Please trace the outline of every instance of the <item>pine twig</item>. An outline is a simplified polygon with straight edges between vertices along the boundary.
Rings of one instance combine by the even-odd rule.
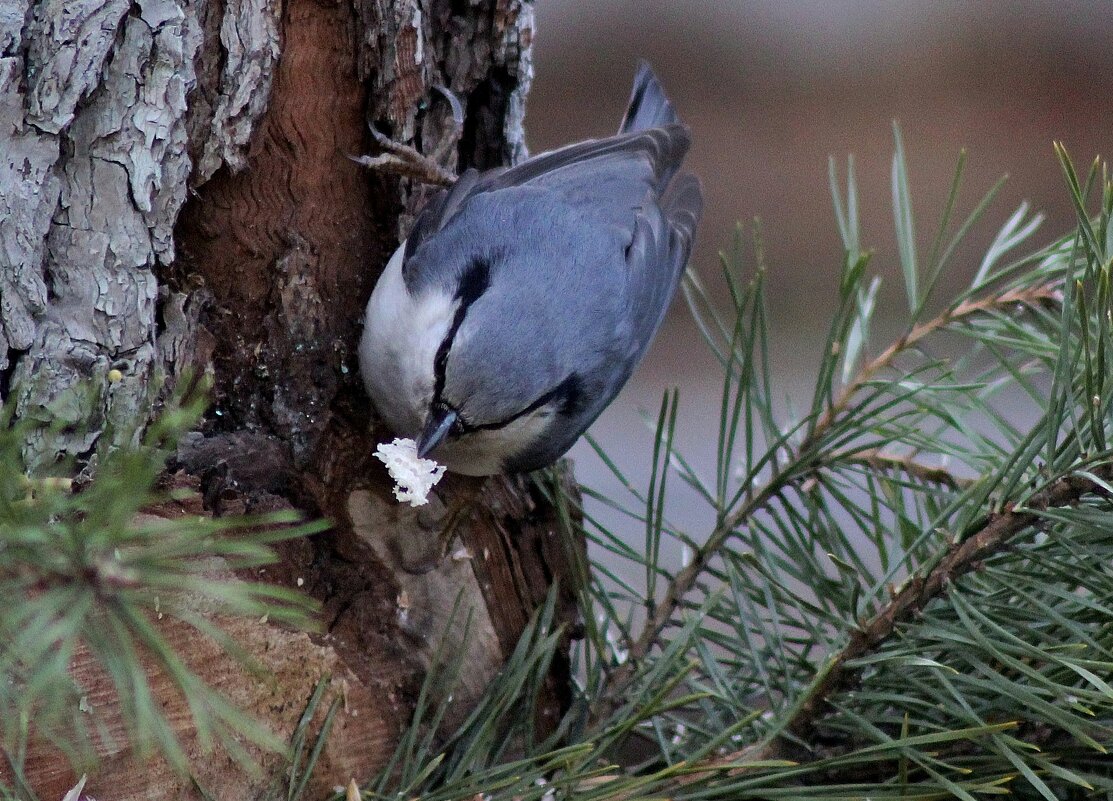
[[[802,455],[810,453],[842,413],[846,411],[853,397],[880,372],[892,366],[898,356],[949,325],[977,315],[1015,306],[1034,306],[1062,298],[1058,285],[1046,284],[1035,287],[1021,287],[975,300],[965,300],[941,313],[933,319],[914,326],[874,359],[863,365],[801,442],[760,489],[747,495],[746,502],[717,526],[704,545],[695,550],[690,563],[675,575],[668,585],[662,601],[650,610],[638,639],[630,644],[628,660],[613,671],[609,693],[612,703],[623,694],[636,674],[637,666],[649,653],[682,601],[731,534],[777,496],[803,472],[815,471],[820,465],[800,465]]]
[[[1033,306],[1062,299],[1061,289],[1056,284],[1045,284],[1034,287],[1020,287],[1008,290],[999,295],[993,295],[974,300],[966,300],[946,310],[932,320],[916,325],[872,360],[861,367],[851,382],[845,385],[838,397],[814,426],[798,450],[803,451],[820,439],[835,421],[845,410],[855,395],[881,371],[892,366],[898,356],[933,334],[953,323],[981,314],[1012,306]]]
[[[837,464],[854,464],[861,465],[877,472],[901,472],[913,479],[925,483],[943,485],[955,490],[964,490],[976,483],[976,479],[956,475],[944,467],[927,465],[918,461],[911,455],[902,456],[887,454],[880,449],[868,448],[837,455],[823,465]]]
[[[926,575],[909,578],[877,614],[852,633],[846,647],[830,657],[781,730],[800,737],[811,729],[831,696],[850,685],[857,674],[848,663],[875,650],[889,638],[899,624],[913,620],[925,609],[928,603],[940,595],[958,578],[979,568],[986,558],[1004,549],[1015,536],[1038,521],[1038,510],[1074,505],[1098,486],[1089,478],[1071,475],[1059,479],[1033,498],[1025,509],[1012,509],[990,516],[981,527],[950,548]],[[720,758],[719,762],[757,761],[775,758],[780,748],[779,734],[772,739]],[[1113,479],[1113,464],[1093,469],[1092,474],[1103,481]]]

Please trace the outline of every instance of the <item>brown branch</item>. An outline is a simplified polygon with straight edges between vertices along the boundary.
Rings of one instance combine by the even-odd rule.
[[[943,467],[923,464],[910,455],[900,456],[884,453],[880,449],[868,448],[837,455],[823,465],[838,464],[858,464],[879,472],[899,471],[920,482],[943,485],[955,490],[963,490],[973,485],[976,480],[972,478],[959,476]]]
[[[852,398],[881,371],[891,366],[899,355],[950,324],[981,314],[1013,306],[1033,306],[1061,299],[1061,291],[1056,285],[1047,284],[1036,287],[1011,289],[995,296],[961,302],[929,321],[916,325],[875,358],[861,367],[852,381],[844,386],[840,394],[802,441],[778,467],[765,485],[760,490],[748,492],[746,502],[715,529],[704,545],[696,549],[691,562],[670,580],[663,600],[648,610],[646,621],[638,638],[629,645],[629,659],[611,673],[609,692],[611,703],[605,710],[613,709],[636,674],[638,663],[646,657],[684,598],[730,535],[754,514],[779,495],[801,472],[786,469],[799,462],[801,454],[808,453],[847,408]],[[909,463],[905,469],[917,469]]]
[[[848,663],[864,656],[885,642],[898,625],[913,620],[923,612],[928,603],[940,595],[958,578],[979,568],[986,558],[1004,549],[1015,536],[1039,520],[1039,511],[1050,508],[1071,506],[1098,487],[1088,477],[1068,476],[1058,480],[1033,498],[1024,510],[1011,509],[989,517],[982,526],[959,544],[952,546],[925,576],[915,576],[906,581],[879,612],[851,634],[850,641],[827,662],[825,669],[808,690],[783,730],[797,736],[804,736],[814,725],[830,697],[853,682],[856,672]],[[775,758],[781,746],[779,739],[768,743],[753,746],[720,759],[721,763],[761,760]],[[1105,465],[1091,471],[1099,480],[1113,479],[1113,465]]]

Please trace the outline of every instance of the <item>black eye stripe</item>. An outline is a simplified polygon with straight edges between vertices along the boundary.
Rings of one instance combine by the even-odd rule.
[[[469,264],[461,276],[455,297],[461,301],[461,306],[464,310],[473,303],[489,288],[490,278],[490,263],[487,259],[475,258]]]
[[[449,329],[439,346],[434,359],[434,392],[432,406],[456,409],[442,399],[446,381],[447,361],[455,338],[471,306],[486,292],[490,285],[490,260],[478,257],[471,261],[460,277],[455,297],[459,302]],[[469,424],[463,416],[459,415],[455,427],[461,433],[499,429],[549,404],[557,404],[559,413],[572,415],[582,409],[585,399],[582,380],[578,374],[573,373],[527,406],[504,420],[491,423]]]
[[[475,431],[500,429],[525,416],[551,403],[558,404],[560,414],[574,414],[582,409],[585,398],[583,392],[582,379],[574,372],[551,390],[547,392],[523,409],[503,420],[492,423],[476,424],[467,423],[462,417],[458,419],[458,425],[463,434]]]
[[[448,355],[455,337],[471,305],[490,287],[490,261],[477,257],[471,261],[461,276],[455,297],[459,302],[448,332],[440,344],[434,359],[434,391],[433,400],[434,404],[439,403],[445,386]]]

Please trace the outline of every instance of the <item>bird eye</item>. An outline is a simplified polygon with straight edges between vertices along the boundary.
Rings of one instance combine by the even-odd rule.
[[[451,404],[441,401],[437,401],[431,408],[431,413],[435,416],[441,417],[450,412],[452,413],[453,419],[446,433],[446,438],[457,438],[471,431],[473,427],[461,413]]]

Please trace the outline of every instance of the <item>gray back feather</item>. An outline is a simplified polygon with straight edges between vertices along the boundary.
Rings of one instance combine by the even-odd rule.
[[[679,168],[690,146],[690,135],[687,127],[682,124],[648,63],[642,60],[638,66],[629,102],[617,135],[599,140],[588,140],[534,156],[518,165],[480,173],[473,169],[466,170],[449,189],[440,191],[425,207],[415,223],[407,242],[407,257],[428,237],[443,228],[469,199],[478,194],[536,182],[577,195],[585,190],[612,191],[634,162],[643,161],[652,172],[652,185],[657,196],[662,195]],[[611,195],[613,205],[636,205],[642,198]],[[568,198],[574,202],[583,202],[589,198],[577,196]]]

